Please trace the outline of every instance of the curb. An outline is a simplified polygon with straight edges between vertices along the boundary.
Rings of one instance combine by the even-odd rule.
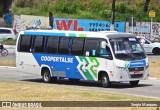
[[[157,80],[157,78],[153,77],[149,77],[149,79]]]
[[[8,66],[0,66],[0,68],[7,68],[16,69],[16,67]]]

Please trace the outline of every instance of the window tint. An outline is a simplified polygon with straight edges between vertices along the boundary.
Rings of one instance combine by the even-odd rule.
[[[88,52],[90,52],[86,54],[89,54],[89,56],[97,56],[98,52],[98,50],[100,43],[100,39],[91,38],[87,38],[85,44],[85,55],[87,51]]]
[[[45,44],[44,46],[45,37],[41,36],[36,36],[35,39],[34,48],[34,52],[44,52],[45,50]]]
[[[10,35],[11,31],[12,30],[0,29],[0,30],[0,34],[8,34],[9,33]]]
[[[84,50],[84,38],[73,38],[72,45],[72,49],[71,54],[76,55],[85,55],[83,54]]]
[[[70,46],[71,38],[67,37],[60,37],[59,49],[59,53],[63,54],[67,54],[70,53]],[[69,41],[70,41],[70,42],[69,43]]]
[[[19,38],[21,39],[20,42],[20,51],[25,52],[30,52],[31,44],[32,40],[32,36],[27,36],[23,35]]]
[[[48,37],[47,43],[48,41],[47,49],[47,53],[57,53],[58,49],[59,39],[58,37]]]
[[[145,40],[145,44],[151,44],[146,40]]]

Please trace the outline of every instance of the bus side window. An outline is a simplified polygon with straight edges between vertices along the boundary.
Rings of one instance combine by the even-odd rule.
[[[20,47],[19,45],[19,51],[22,52],[30,52],[31,45],[32,41],[32,36],[21,35],[20,39],[22,40],[19,42]]]
[[[82,38],[74,37],[72,42],[71,53],[71,54],[76,55],[83,56],[84,54],[83,55],[84,51],[84,38]]]
[[[46,49],[47,51],[47,53],[57,53],[58,51],[59,37],[51,36],[49,37],[48,37]]]
[[[68,46],[69,41],[69,37],[60,37],[59,47],[58,52],[61,54],[69,54],[70,53],[68,48],[69,44]]]
[[[44,52],[45,50],[45,43],[44,45],[45,41],[45,37],[43,36],[37,36],[35,37],[34,48],[34,52]]]
[[[85,45],[85,55],[88,56],[92,56],[96,57],[98,54],[99,40],[100,39],[94,38],[86,38]]]
[[[97,56],[103,57],[107,57],[111,55],[111,52],[109,47],[107,45],[106,48],[100,48],[99,51],[99,55]]]

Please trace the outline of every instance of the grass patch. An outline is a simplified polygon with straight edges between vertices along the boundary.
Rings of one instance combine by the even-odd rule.
[[[1,80],[0,85],[0,101],[159,101],[158,99],[142,97],[140,97],[132,95],[114,94],[114,93],[101,92],[88,90],[84,90],[69,88],[65,87],[48,85],[43,86],[43,84],[37,84],[12,82],[2,82]],[[49,107],[41,108],[42,110],[51,110],[55,109],[60,110],[102,110],[155,110],[158,108],[154,107],[144,107],[140,108],[136,107],[94,107],[59,107],[53,108]],[[41,109],[39,108],[23,108],[23,110],[30,110]],[[6,108],[2,108],[1,110],[8,110],[8,108],[4,107]],[[19,110],[19,108],[14,108],[14,110]]]
[[[0,101],[40,101],[118,101],[155,101],[159,99],[140,97],[132,95],[114,94],[112,93],[102,92],[87,90],[74,89],[72,88],[61,87],[51,85],[43,86],[43,84],[32,84],[27,83],[7,82],[0,82]]]
[[[0,41],[0,44],[9,45],[16,45],[16,40],[10,39],[6,40],[4,40]]]
[[[150,73],[150,77],[154,77],[160,79],[160,60],[150,60],[149,63],[150,68],[149,66]]]
[[[4,59],[6,60],[2,59],[0,61],[0,66],[11,66],[15,67],[16,65],[16,61],[14,60],[8,60]]]

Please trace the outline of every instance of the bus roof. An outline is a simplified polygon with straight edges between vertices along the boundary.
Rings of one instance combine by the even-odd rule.
[[[83,37],[100,37],[102,38],[107,36],[109,39],[111,38],[126,37],[131,36],[129,37],[134,36],[134,34],[128,33],[119,32],[115,31],[100,31],[96,32],[86,31],[73,31],[59,30],[53,29],[55,30],[45,30],[37,29],[33,29],[31,30],[27,30],[20,32],[20,34],[29,35],[37,35],[52,36],[68,36]]]

